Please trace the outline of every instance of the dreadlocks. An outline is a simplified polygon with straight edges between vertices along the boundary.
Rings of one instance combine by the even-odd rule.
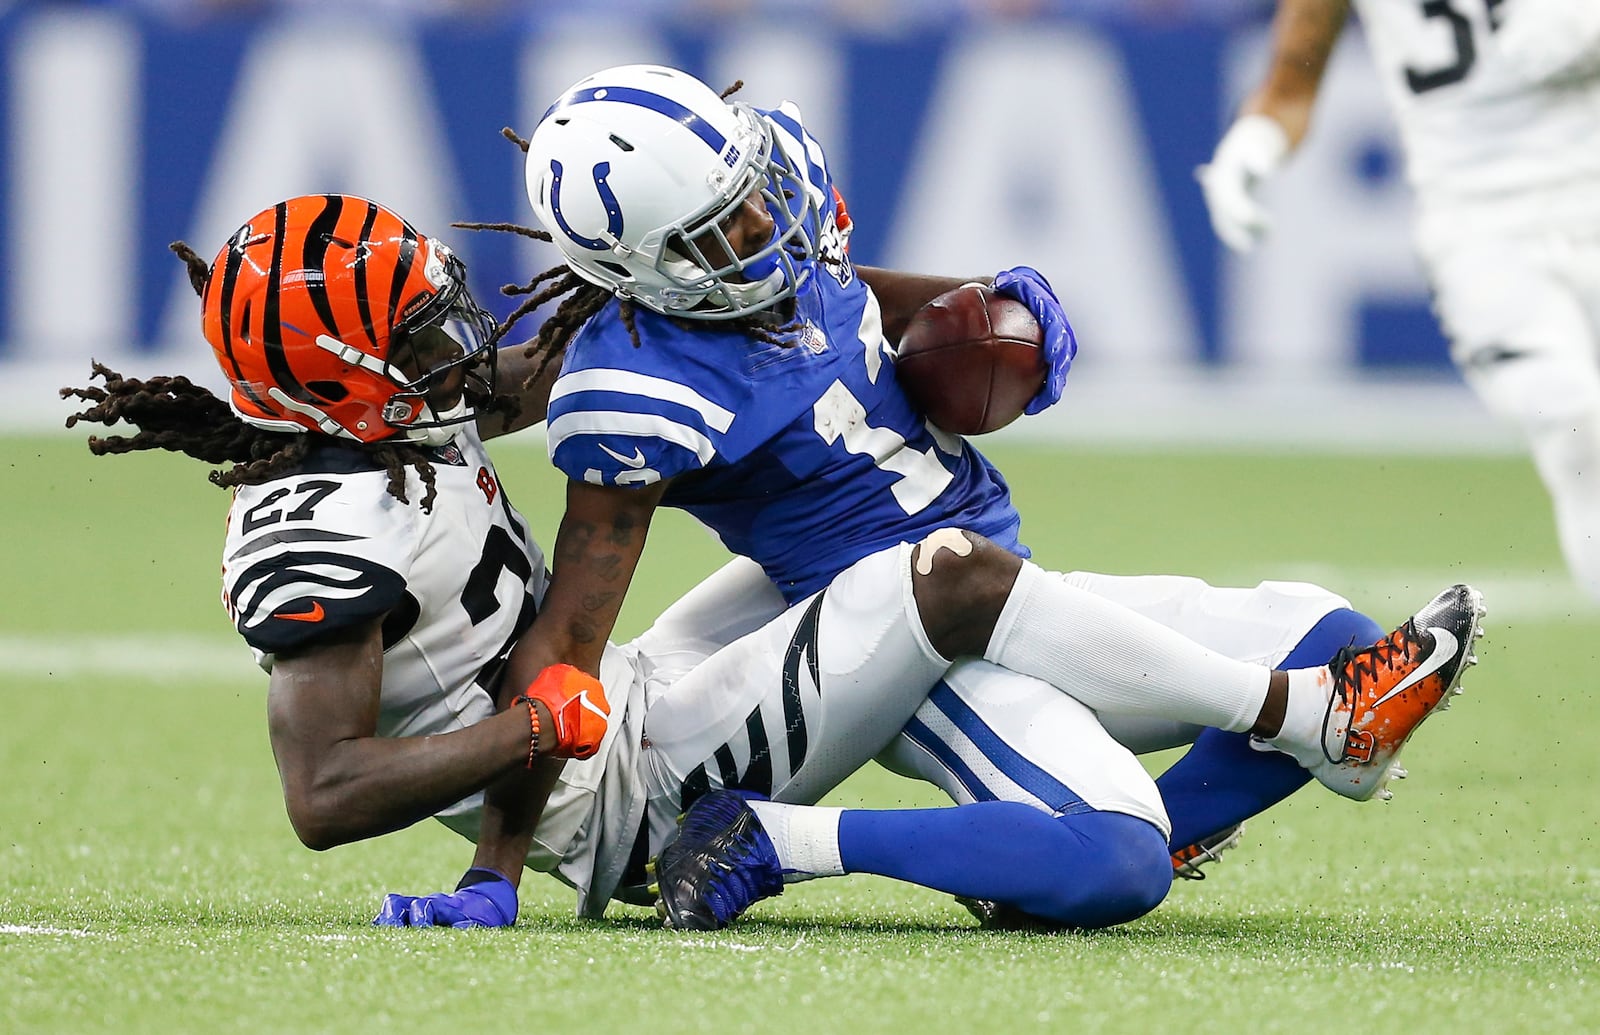
[[[608,289],[589,283],[563,264],[541,272],[524,285],[504,285],[502,294],[529,296],[496,328],[495,341],[505,337],[518,322],[550,301],[566,296],[526,345],[526,358],[542,357],[523,387],[531,386],[555,358],[561,355],[577,332],[615,296]],[[769,313],[757,313],[721,322],[719,326],[740,332],[768,344],[783,347],[794,344],[798,321],[777,322]],[[512,223],[457,223],[451,225],[464,230],[506,232],[548,243],[554,239],[545,231]],[[636,323],[636,306],[630,298],[618,297],[619,314],[635,348],[642,347]],[[530,143],[508,127],[502,129],[500,134],[526,154]],[[702,326],[699,322],[679,317],[668,317],[678,326],[692,330]],[[721,93],[724,100],[744,86],[741,79]]]
[[[128,378],[95,361],[91,376],[103,379],[105,386],[65,387],[59,393],[62,399],[76,398],[93,404],[65,421],[69,429],[84,421],[111,426],[121,422],[138,429],[132,436],[89,436],[88,447],[96,456],[156,449],[176,451],[213,465],[233,464],[232,469],[211,471],[209,481],[221,487],[261,484],[295,468],[305,460],[314,441],[309,435],[270,432],[242,421],[226,402],[182,376],[159,376],[144,380]],[[389,473],[388,493],[402,503],[410,502],[405,492],[406,466],[414,468],[427,489],[420,505],[430,511],[436,497],[435,472],[425,450],[410,442],[386,440],[373,443],[343,443],[370,454]],[[192,288],[202,295],[210,275],[209,265],[181,240],[169,247],[185,263]]]

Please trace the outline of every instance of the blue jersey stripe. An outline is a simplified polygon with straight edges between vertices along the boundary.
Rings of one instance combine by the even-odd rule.
[[[699,115],[676,101],[658,94],[634,88],[613,86],[599,86],[573,92],[557,100],[541,119],[541,122],[560,110],[577,104],[600,101],[635,105],[657,112],[679,123],[698,137],[720,155],[728,143],[723,134]]]

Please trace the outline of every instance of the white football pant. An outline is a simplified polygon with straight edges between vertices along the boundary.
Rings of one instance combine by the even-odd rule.
[[[1475,239],[1433,240],[1423,233],[1423,254],[1434,283],[1437,312],[1462,374],[1494,416],[1517,425],[1527,441],[1537,468],[1552,499],[1561,549],[1574,579],[1590,597],[1600,602],[1600,227],[1588,233],[1477,235]]]

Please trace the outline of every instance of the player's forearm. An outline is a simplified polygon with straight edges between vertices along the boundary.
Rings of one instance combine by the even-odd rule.
[[[482,789],[504,774],[525,770],[532,736],[525,708],[516,708],[462,730],[433,736],[396,738],[359,737],[333,743],[317,751],[314,761],[306,761],[289,746],[275,741],[288,813],[297,835],[310,849],[321,850],[402,829]]]
[[[486,788],[473,866],[491,869],[507,876],[513,885],[519,885],[521,869],[546,802],[566,759],[548,759],[537,764],[533,771],[523,770],[508,774]]]
[[[1240,114],[1266,114],[1282,125],[1292,148],[1297,147],[1308,131],[1314,105],[1329,58],[1348,17],[1349,0],[1280,0],[1272,28],[1272,56],[1268,73],[1262,84],[1245,102]]]
[[[897,343],[911,317],[932,299],[962,284],[976,280],[987,284],[993,281],[991,277],[963,278],[906,273],[893,270],[856,265],[856,272],[872,291],[878,301],[882,315],[884,335],[892,343]]]
[[[599,486],[570,481],[566,507],[551,554],[552,577],[537,619],[511,652],[501,696],[514,695],[550,664],[569,664],[597,676],[606,643],[613,630],[645,545],[652,515],[665,487],[663,482],[637,489]]]
[[[643,550],[651,517],[665,487],[664,482],[636,490],[571,483],[566,508],[552,552],[552,578],[537,618],[512,650],[502,681],[500,696],[503,708],[549,666],[567,663],[598,677],[606,642],[616,623],[627,590]],[[474,864],[510,875],[518,872],[560,766],[554,762],[531,773],[511,773],[487,789]]]

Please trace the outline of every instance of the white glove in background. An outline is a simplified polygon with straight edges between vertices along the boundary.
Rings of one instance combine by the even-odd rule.
[[[1505,58],[1525,81],[1533,85],[1554,84],[1600,73],[1600,3],[1595,0],[1515,0],[1503,8],[1501,25],[1493,38]]]
[[[1196,169],[1215,233],[1229,247],[1238,252],[1249,252],[1267,232],[1270,220],[1256,193],[1261,183],[1281,166],[1289,150],[1289,140],[1283,127],[1269,115],[1253,114],[1238,119],[1220,140],[1210,163]]]

